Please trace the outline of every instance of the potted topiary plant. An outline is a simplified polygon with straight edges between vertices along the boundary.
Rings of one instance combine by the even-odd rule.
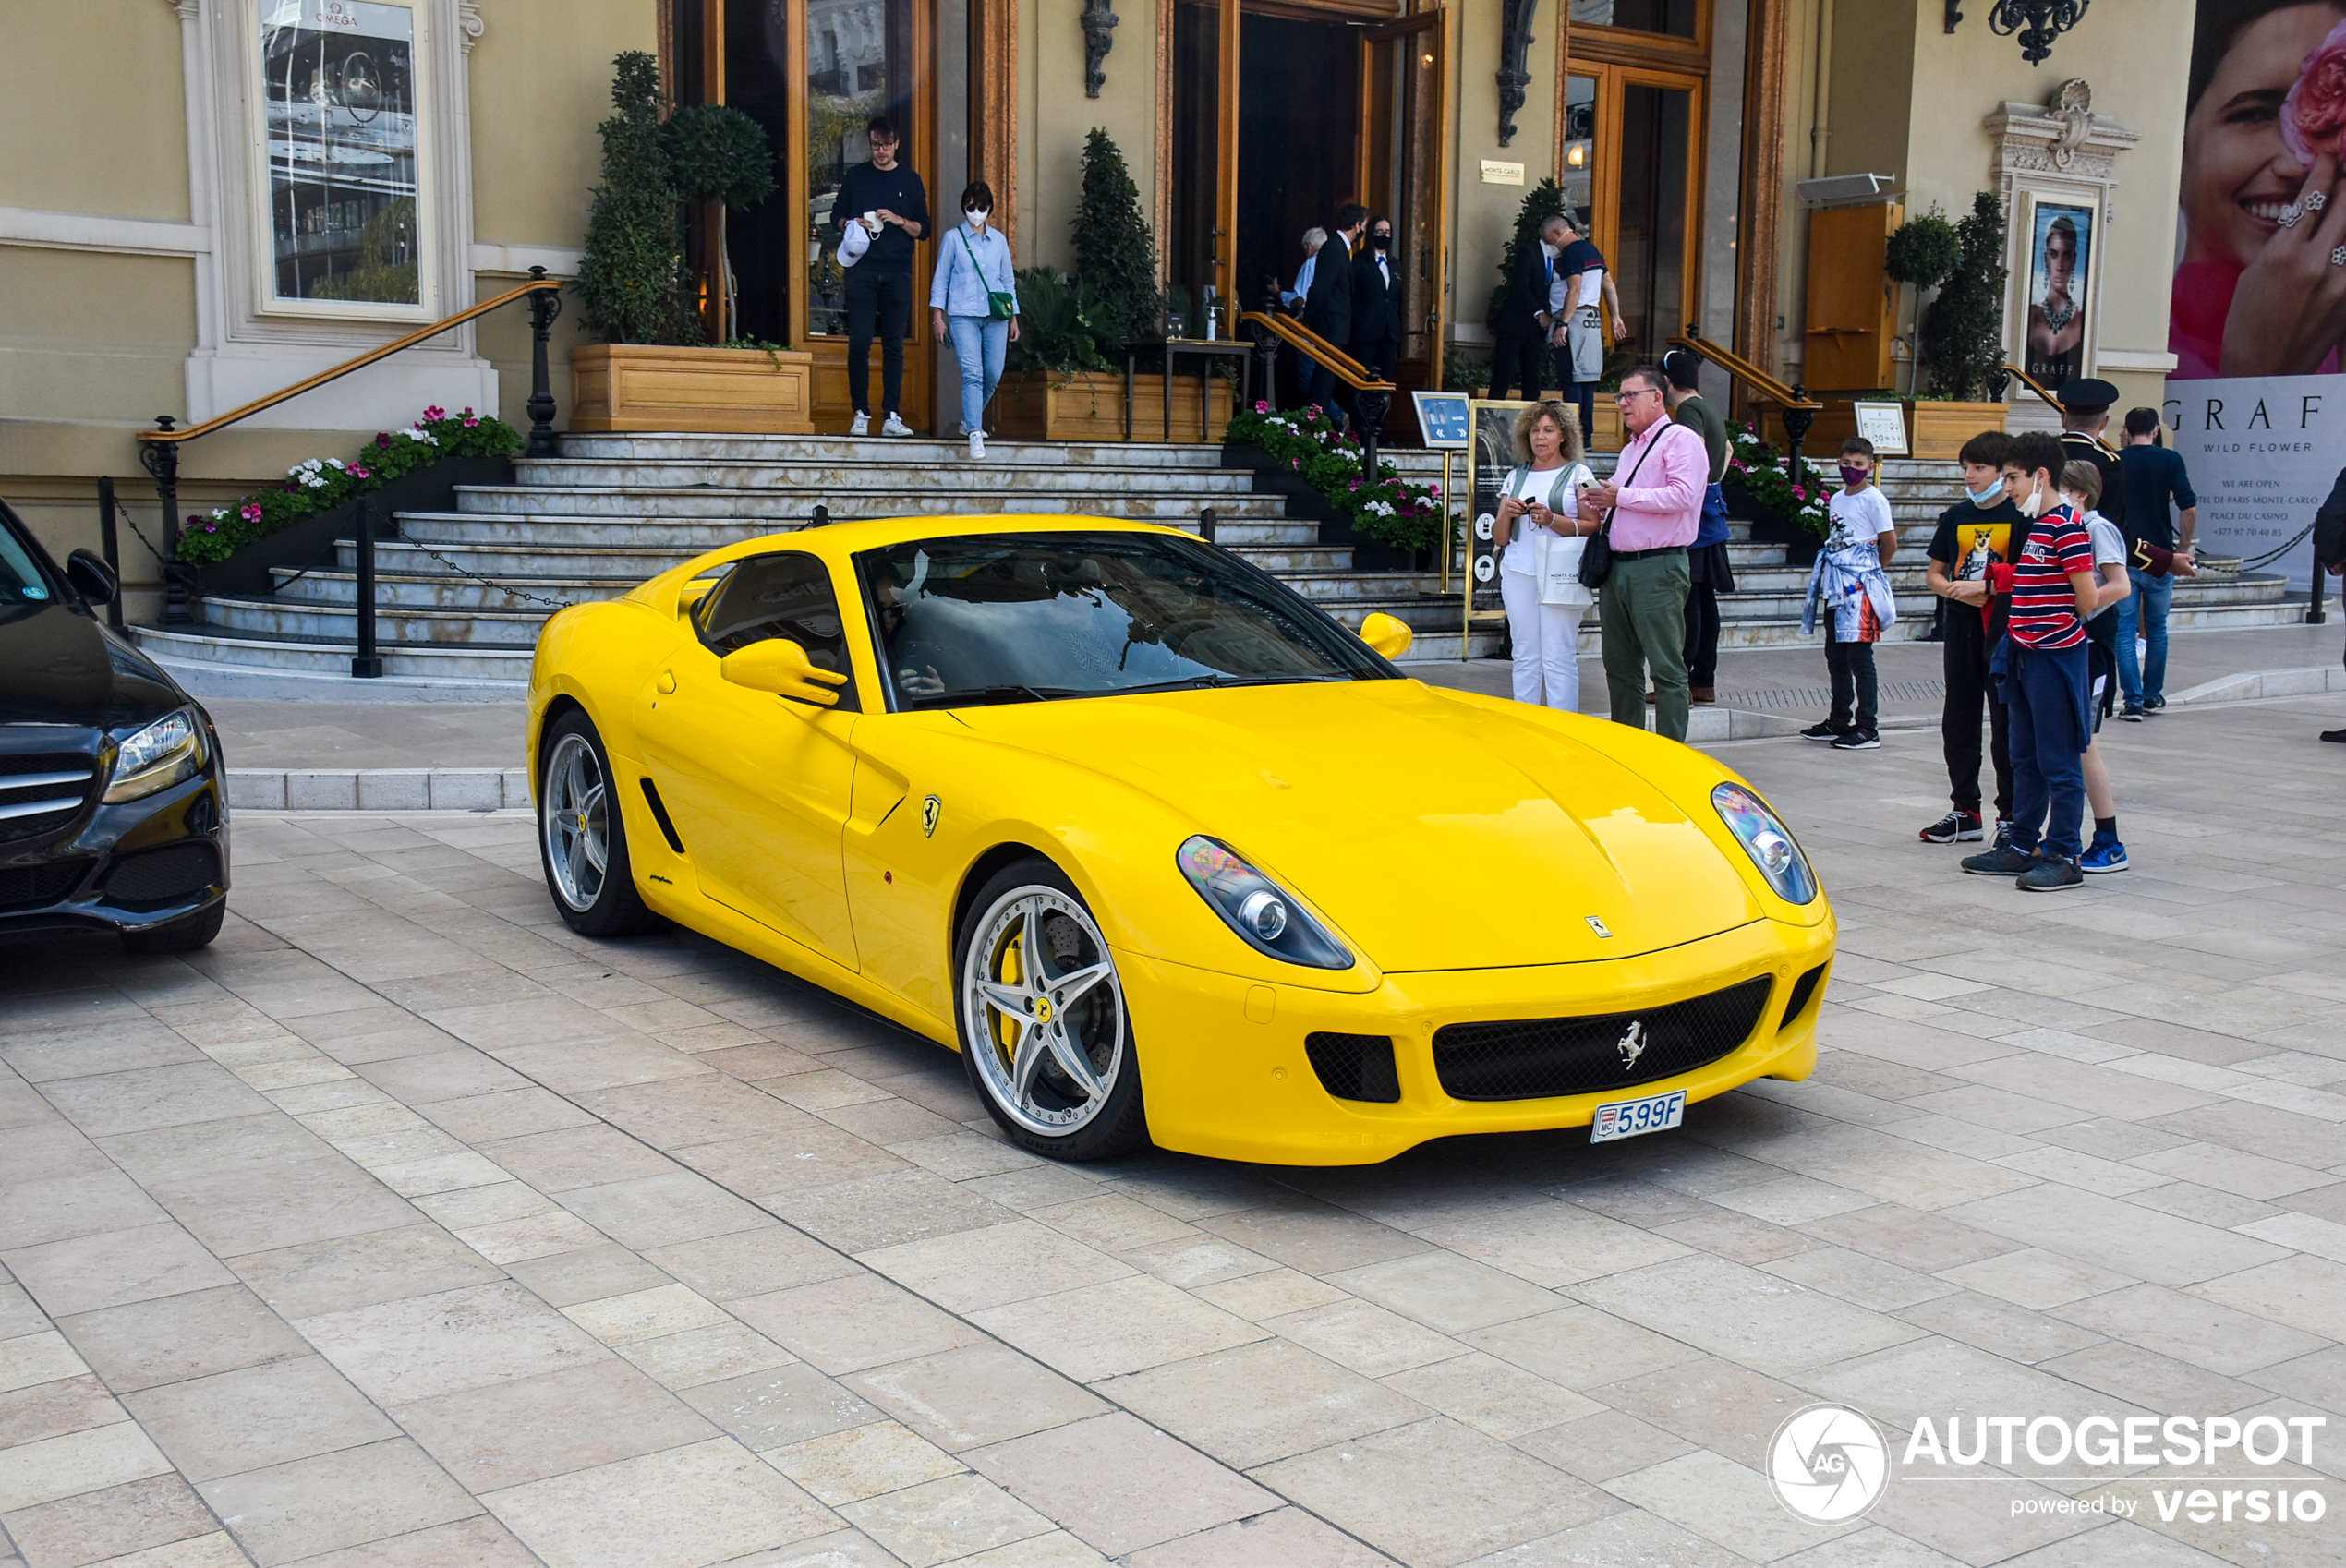
[[[745,209],[774,192],[773,156],[761,128],[741,111],[721,105],[689,105],[663,121],[657,63],[649,54],[630,51],[616,57],[612,94],[616,114],[600,125],[604,179],[595,191],[577,289],[588,326],[607,341],[574,349],[572,429],[583,431],[681,430],[733,433],[812,433],[812,355],[784,348],[713,346],[706,343],[691,302],[695,283],[683,261],[682,212],[688,203],[717,203],[716,243],[720,289],[730,289],[731,270],[723,267],[723,211]]]
[[[1022,332],[998,404],[1000,433],[1022,440],[1123,440],[1125,348],[1162,342],[1165,299],[1156,287],[1156,249],[1119,148],[1103,129],[1093,129],[1083,153],[1082,196],[1072,225],[1077,283],[1039,268],[1021,272]],[[1202,409],[1195,376],[1177,377],[1172,425],[1175,440],[1216,440],[1231,418],[1231,390],[1226,380],[1213,379],[1210,407]],[[1143,351],[1133,380],[1132,436],[1154,440],[1165,430],[1166,381],[1160,356]]]
[[[1977,192],[1972,212],[1953,226],[1957,258],[1919,324],[1920,355],[1941,398],[1916,400],[1912,406],[1912,449],[1917,458],[1955,458],[1963,442],[1984,428],[2004,429],[2009,408],[2002,401],[1986,401],[2003,361],[2003,301],[2008,274],[2004,260],[2005,223],[2001,202],[1992,192]]]

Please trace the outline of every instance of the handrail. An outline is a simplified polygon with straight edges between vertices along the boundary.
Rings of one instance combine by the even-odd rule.
[[[1375,378],[1372,371],[1291,317],[1272,312],[1250,311],[1242,314],[1241,323],[1263,326],[1298,350],[1328,368],[1355,391],[1395,391],[1395,383]]]
[[[1686,332],[1671,339],[1672,345],[1687,348],[1716,363],[1765,399],[1790,408],[1821,411],[1824,404],[1808,398],[1803,389],[1787,384],[1728,349],[1697,333],[1690,324]]]
[[[2055,396],[2024,370],[2011,364],[2003,364],[1999,367],[2003,372],[2015,379],[2027,390],[2058,412],[2065,412]],[[2106,452],[2116,456],[2119,449],[2110,443],[2105,436],[2096,435],[2091,438]]]
[[[175,416],[158,416],[156,429],[137,432],[141,463],[154,477],[163,511],[164,603],[163,619],[165,625],[191,624],[189,603],[194,574],[179,561],[178,469],[181,446],[334,380],[518,299],[529,298],[532,333],[532,390],[526,407],[531,421],[524,452],[533,458],[556,454],[551,421],[557,409],[550,389],[548,357],[551,326],[561,311],[561,281],[549,277],[543,266],[532,266],[527,282],[286,388],[187,428],[174,428]],[[354,675],[381,675],[380,659],[354,658]],[[371,613],[371,597],[361,605],[362,626]]]
[[[534,268],[531,281],[369,351],[340,365],[193,427],[182,429],[163,428],[138,433],[137,440],[151,442],[185,442],[213,432],[323,385],[515,300],[536,293],[560,290],[561,281],[543,276],[543,268]]]

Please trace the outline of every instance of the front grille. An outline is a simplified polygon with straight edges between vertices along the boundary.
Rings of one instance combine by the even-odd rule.
[[[1456,1024],[1436,1031],[1433,1056],[1444,1091],[1460,1101],[1502,1101],[1578,1094],[1624,1088],[1677,1075],[1714,1061],[1741,1046],[1760,1023],[1773,981],[1761,976],[1700,997],[1640,1011],[1573,1018]]]
[[[0,754],[0,843],[39,837],[66,826],[82,810],[98,782],[97,759],[84,753]]]
[[[104,888],[109,901],[125,905],[160,903],[201,890],[216,879],[218,860],[213,846],[208,843],[186,843],[124,858],[108,876]]]
[[[1389,1036],[1321,1032],[1312,1032],[1306,1037],[1307,1055],[1324,1088],[1335,1098],[1366,1103],[1396,1103],[1400,1099],[1392,1040]]]
[[[1800,976],[1793,985],[1779,1023],[1780,1029],[1788,1025],[1804,1010],[1825,973],[1826,966],[1820,964]]]
[[[28,867],[0,868],[0,910],[36,908],[59,901],[78,886],[90,866],[87,859],[47,862]]]

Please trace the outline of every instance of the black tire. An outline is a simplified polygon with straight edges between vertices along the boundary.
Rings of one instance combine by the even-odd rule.
[[[1140,1070],[1119,978],[1096,923],[1072,881],[1048,860],[1032,856],[1009,864],[991,874],[972,899],[956,931],[952,974],[962,1058],[971,1081],[990,1114],[1010,1140],[1029,1152],[1062,1161],[1089,1162],[1117,1158],[1150,1147]],[[1042,1009],[1042,1024],[1028,1023],[1027,1030],[1057,1028],[1059,1039],[1091,1063],[1105,1092],[1091,1096],[1069,1074],[1056,1050],[1037,1043],[1035,1065],[1028,1071],[1028,1103],[1016,1106],[1003,1097],[1019,1092],[1011,1076],[1019,1058],[1005,1059],[992,1007],[973,1024],[973,954],[982,942],[998,957],[1010,940],[1024,953],[1023,936],[1010,936],[1004,923],[1039,907],[1039,923],[1021,928],[1046,936],[1046,977],[1055,967],[1082,988],[1065,1002]],[[1062,1132],[1036,1124],[1037,1115],[1081,1117]],[[1089,982],[1082,978],[1104,967],[1106,974]]]
[[[584,712],[574,707],[547,728],[538,758],[538,838],[546,884],[558,913],[575,932],[593,937],[618,937],[658,928],[663,920],[644,904],[633,879],[616,781],[599,733]],[[558,838],[567,845],[585,846],[576,856],[565,854],[559,869],[554,846]],[[573,808],[574,796],[586,802],[584,812]]]
[[[118,933],[123,946],[128,952],[145,954],[186,951],[204,947],[214,940],[223,927],[225,911],[224,898],[202,911],[156,927]]]

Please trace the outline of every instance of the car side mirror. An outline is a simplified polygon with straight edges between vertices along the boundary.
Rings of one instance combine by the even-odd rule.
[[[1408,624],[1393,615],[1382,612],[1374,612],[1366,617],[1359,633],[1360,640],[1381,656],[1388,659],[1397,658],[1409,648],[1413,641],[1413,632]]]
[[[112,603],[119,594],[119,584],[115,573],[97,556],[86,549],[75,549],[68,558],[67,574],[69,583],[79,596],[93,606]]]
[[[839,701],[838,688],[846,685],[849,676],[815,667],[801,645],[792,640],[776,638],[757,642],[726,656],[720,662],[720,671],[727,681],[792,700],[826,707]]]

